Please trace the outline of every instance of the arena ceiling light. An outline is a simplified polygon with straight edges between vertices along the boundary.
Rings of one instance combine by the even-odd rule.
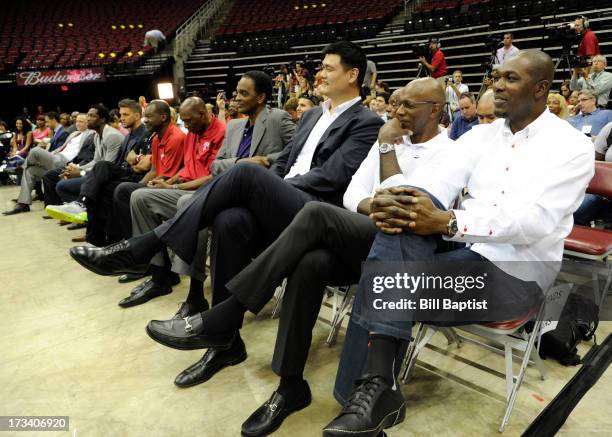
[[[173,84],[169,82],[161,82],[157,84],[158,95],[159,99],[166,100],[170,100],[174,99],[174,93]]]

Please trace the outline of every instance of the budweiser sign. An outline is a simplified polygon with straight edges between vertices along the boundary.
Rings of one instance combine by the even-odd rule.
[[[53,85],[60,84],[89,83],[92,82],[102,82],[106,80],[103,68],[86,68],[84,69],[54,70],[19,72],[16,77],[18,87],[19,86]]]

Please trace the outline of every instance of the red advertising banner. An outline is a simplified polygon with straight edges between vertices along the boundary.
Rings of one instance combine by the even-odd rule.
[[[30,71],[17,73],[16,78],[18,86],[31,86],[46,85],[69,84],[83,83],[102,82],[106,81],[104,68],[92,68],[74,69],[58,70]]]

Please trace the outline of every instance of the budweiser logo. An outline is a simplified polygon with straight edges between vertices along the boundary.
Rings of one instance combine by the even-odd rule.
[[[21,72],[17,74],[17,85],[22,86],[49,85],[71,83],[77,83],[100,82],[105,81],[105,76],[103,68],[90,68],[88,69],[56,70],[44,71],[37,71]]]

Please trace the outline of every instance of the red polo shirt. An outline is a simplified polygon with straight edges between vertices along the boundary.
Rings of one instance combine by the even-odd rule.
[[[584,58],[591,57],[600,54],[599,48],[598,39],[595,33],[591,30],[587,30],[583,36],[577,51],[577,56]]]
[[[156,170],[157,176],[172,177],[179,171],[183,163],[183,145],[185,134],[175,125],[171,123],[166,130],[160,141],[158,134],[154,135],[152,141],[152,163]]]
[[[183,181],[191,181],[211,174],[210,167],[224,141],[226,125],[214,116],[206,131],[199,135],[192,132],[188,133],[184,141],[184,166],[179,175],[179,179]]]
[[[441,50],[438,50],[433,54],[431,64],[434,69],[430,75],[434,78],[442,77],[447,75],[447,67],[446,63],[445,58]]]

